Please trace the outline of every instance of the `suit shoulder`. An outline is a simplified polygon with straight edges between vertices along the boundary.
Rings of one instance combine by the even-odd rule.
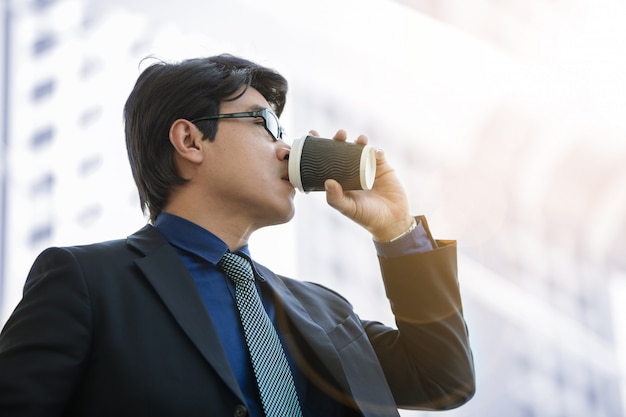
[[[135,233],[125,238],[121,238],[86,244],[68,246],[50,247],[43,251],[39,256],[63,256],[64,253],[73,255],[74,257],[83,259],[94,257],[100,258],[104,260],[112,256],[119,256],[125,253],[136,255],[142,252],[147,252],[143,249],[149,245],[144,242],[149,242],[157,246],[162,245],[165,241],[163,237],[153,227],[148,225]]]
[[[50,247],[41,252],[34,263],[34,267],[50,267],[51,265],[68,264],[80,265],[81,269],[88,269],[96,273],[98,269],[110,269],[130,264],[142,254],[151,251],[147,244],[138,242],[153,242],[154,246],[162,245],[165,241],[159,233],[151,226],[147,226],[126,238],[122,238],[80,245]]]
[[[64,246],[50,247],[44,250],[39,256],[39,258],[56,257],[62,257],[70,256],[77,259],[83,259],[93,257],[114,256],[124,251],[128,251],[128,246],[125,239],[119,239],[113,240],[87,244],[71,246]]]

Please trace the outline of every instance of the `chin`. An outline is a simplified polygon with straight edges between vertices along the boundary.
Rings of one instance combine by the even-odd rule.
[[[283,224],[288,222],[292,220],[295,215],[295,209],[292,205],[290,210],[284,215],[282,221],[279,222],[279,224]]]
[[[295,208],[292,199],[289,209],[283,210],[281,210],[281,215],[276,217],[272,223],[270,224],[274,225],[283,224],[288,222],[293,219],[293,218],[295,214]]]

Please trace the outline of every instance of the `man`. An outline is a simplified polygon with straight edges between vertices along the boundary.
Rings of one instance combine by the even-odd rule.
[[[86,246],[48,249],[37,258],[27,279],[23,297],[0,335],[0,416],[324,416],[398,416],[398,407],[421,409],[448,409],[466,403],[474,392],[473,365],[456,277],[456,248],[453,242],[433,241],[424,218],[410,216],[406,195],[382,151],[377,151],[377,176],[372,190],[344,192],[336,181],[326,180],[327,203],[371,232],[378,251],[384,283],[399,329],[360,319],[343,297],[322,286],[286,278],[249,259],[248,238],[259,228],[289,221],[294,213],[294,189],[287,178],[289,147],[283,140],[278,118],[284,107],[288,83],[279,73],[234,56],[222,55],[173,64],[157,63],[147,68],[140,76],[125,106],[126,139],[130,163],[144,210],[149,214],[150,224],[126,239]],[[261,316],[272,323],[259,333],[273,342],[254,343],[255,324],[250,325],[240,282],[227,264],[234,259],[253,283],[251,297],[262,298]],[[346,140],[345,131],[338,131],[334,140]],[[269,360],[262,357],[271,351],[278,355]],[[281,368],[279,377],[266,375]],[[356,141],[366,143],[368,138],[361,136]]]

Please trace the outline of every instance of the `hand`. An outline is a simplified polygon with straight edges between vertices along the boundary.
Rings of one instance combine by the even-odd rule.
[[[394,170],[387,161],[382,150],[378,149],[376,153],[376,176],[372,190],[344,191],[337,181],[330,179],[325,181],[326,197],[328,204],[369,231],[376,241],[388,241],[400,235],[409,229],[413,221],[409,208],[408,198]],[[346,130],[339,130],[332,139],[346,142],[347,136]],[[368,141],[367,136],[361,134],[354,142],[366,145]],[[312,135],[319,136],[317,132],[311,131]]]

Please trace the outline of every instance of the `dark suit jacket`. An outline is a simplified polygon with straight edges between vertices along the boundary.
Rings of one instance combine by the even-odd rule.
[[[0,334],[0,416],[20,416],[246,416],[244,400],[213,325],[193,281],[180,258],[160,233],[148,225],[127,239],[85,246],[47,249],[36,260],[26,282],[24,296]],[[365,416],[398,416],[397,407],[450,409],[467,401],[474,393],[473,365],[456,277],[456,246],[451,243],[431,252],[388,260],[380,260],[385,287],[397,320],[398,331],[373,321],[361,321],[344,298],[323,286],[278,276],[261,265],[255,265],[267,278],[276,302],[280,326],[292,354],[312,383]]]

